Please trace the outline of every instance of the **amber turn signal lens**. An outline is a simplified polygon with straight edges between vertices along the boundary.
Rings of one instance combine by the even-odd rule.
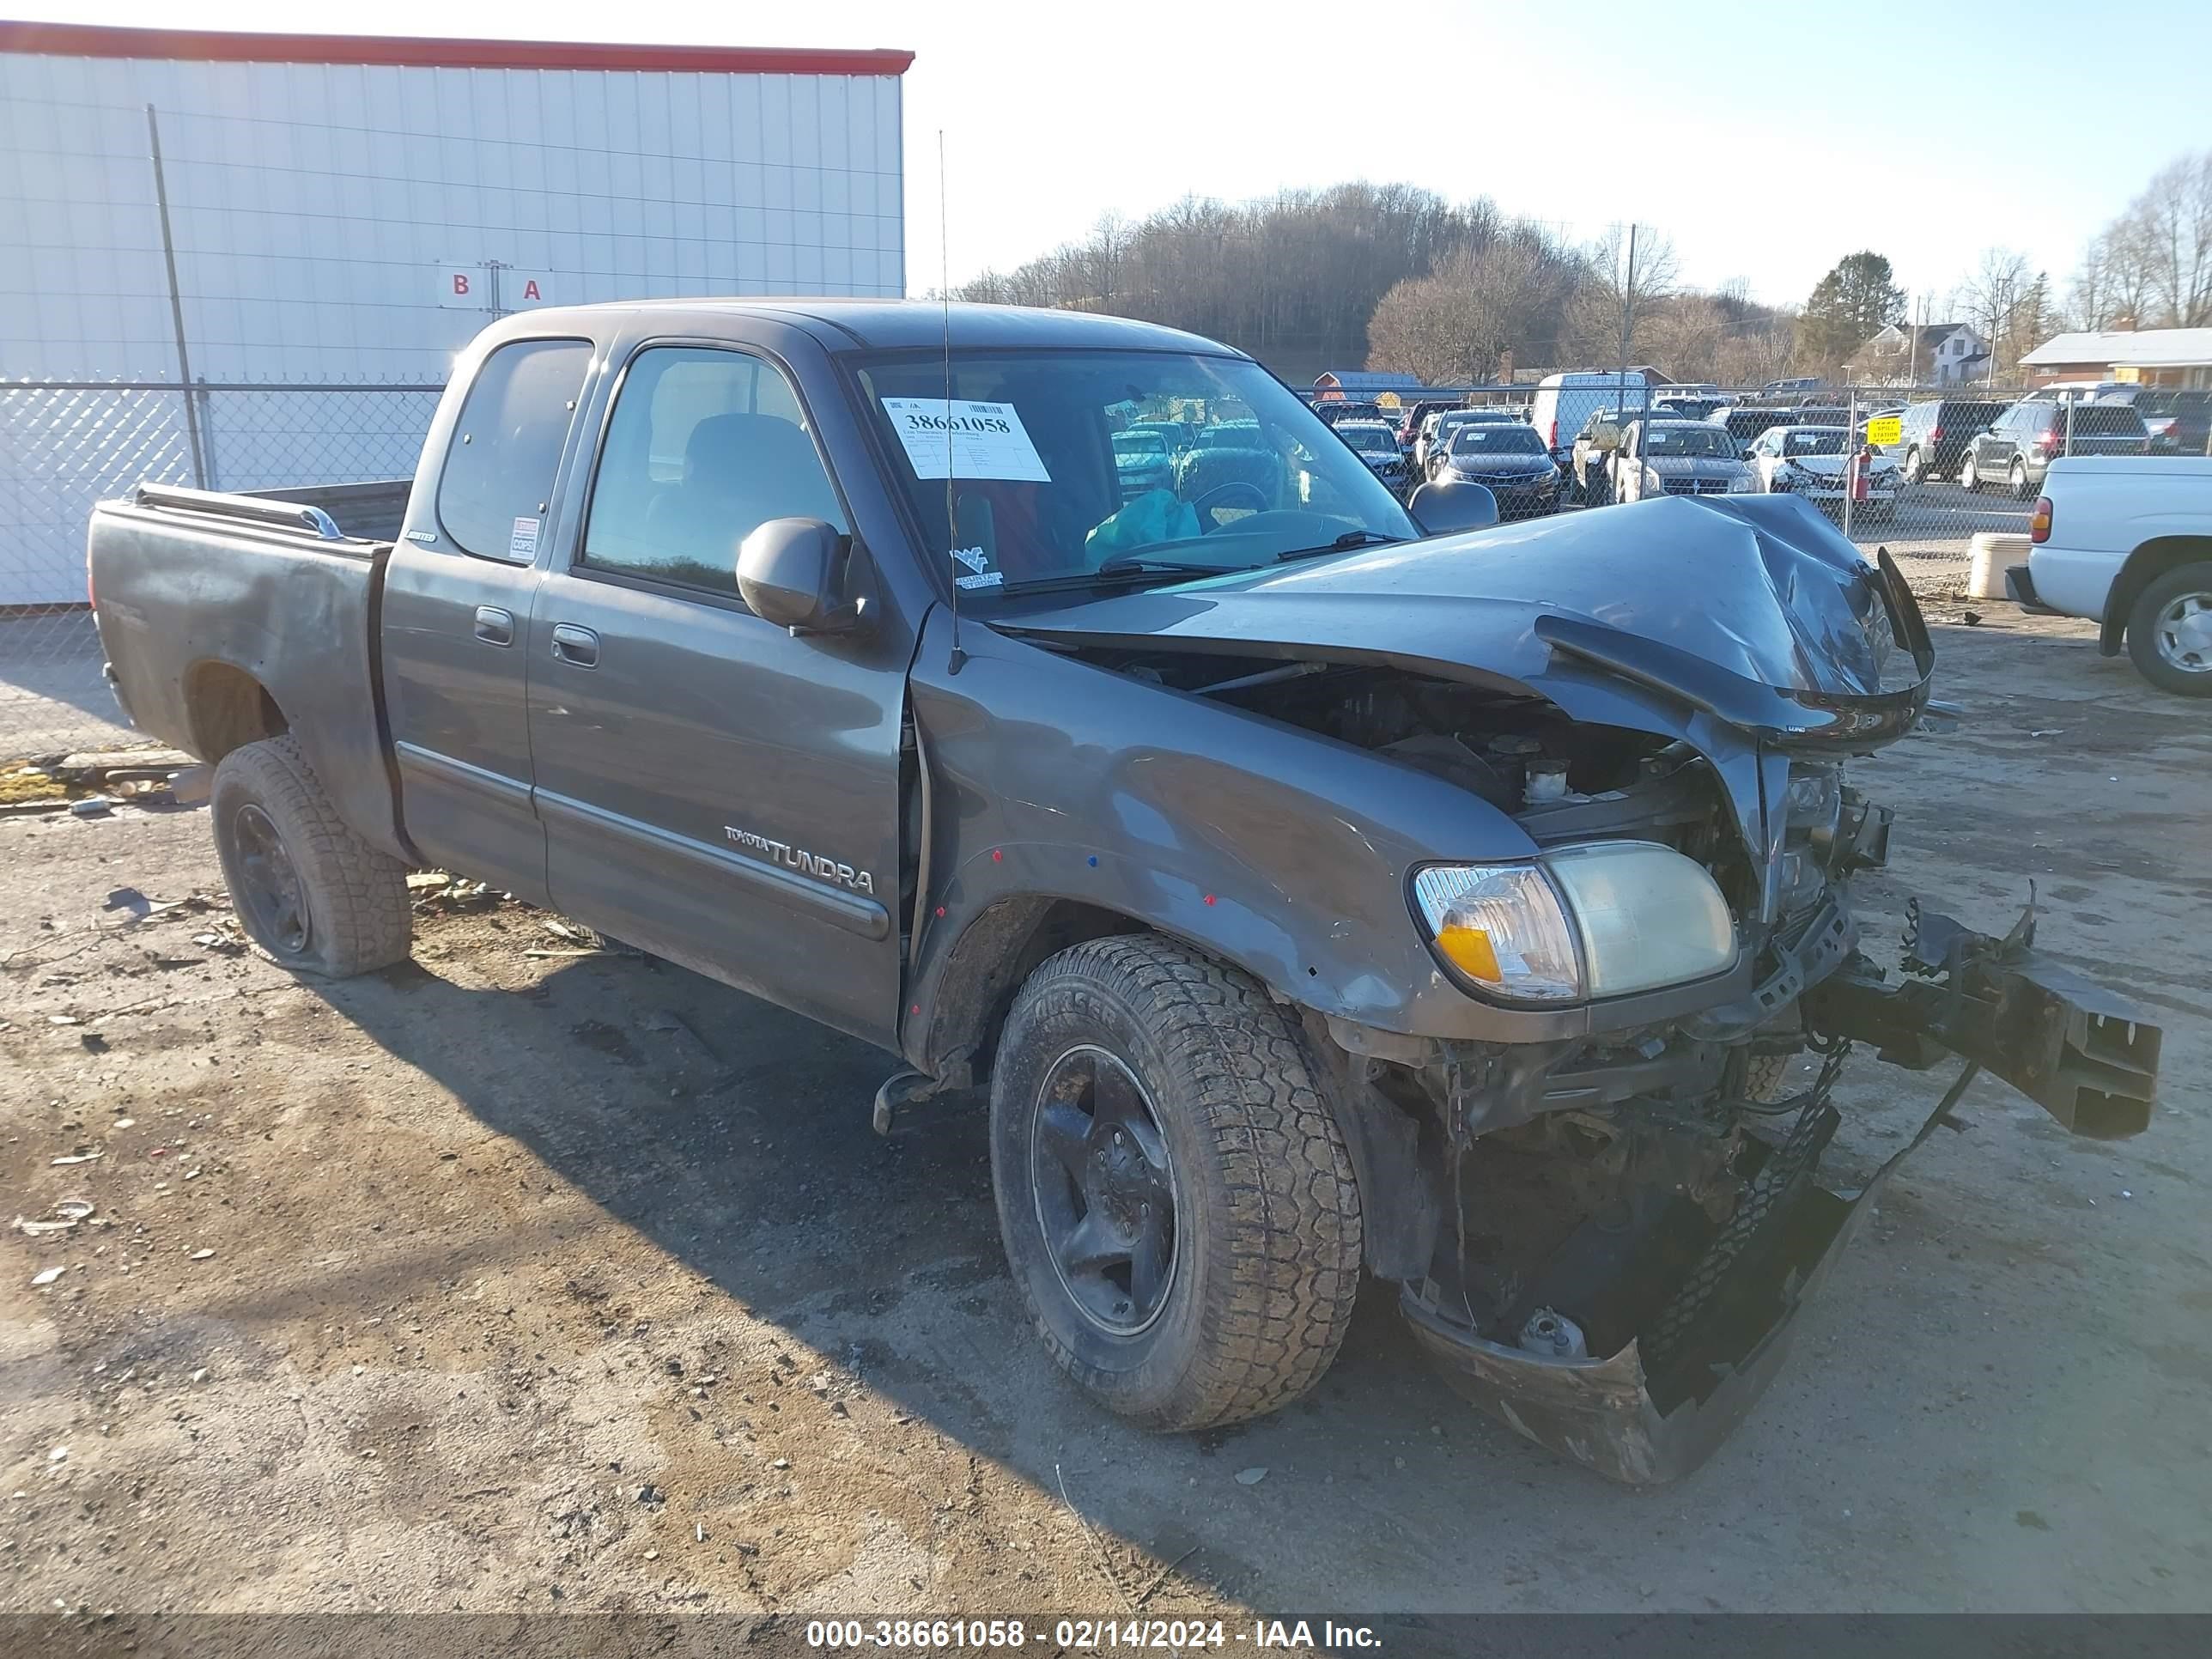
[[[1502,977],[1497,955],[1488,933],[1480,928],[1447,925],[1437,936],[1437,945],[1454,964],[1474,980],[1489,984],[1497,984]]]

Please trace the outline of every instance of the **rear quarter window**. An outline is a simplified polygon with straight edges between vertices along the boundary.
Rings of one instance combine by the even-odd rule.
[[[465,398],[440,476],[436,512],[443,532],[465,553],[520,563],[531,563],[545,526],[556,474],[593,349],[587,340],[513,341],[488,356]]]

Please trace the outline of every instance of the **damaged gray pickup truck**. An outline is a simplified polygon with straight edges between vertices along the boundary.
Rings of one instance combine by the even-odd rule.
[[[1685,498],[1503,527],[1478,486],[1425,487],[1404,507],[1287,389],[1241,354],[1165,329],[1091,315],[878,302],[759,301],[551,309],[497,322],[460,358],[412,481],[236,496],[148,486],[95,512],[89,535],[96,617],[118,696],[137,725],[215,763],[212,829],[241,920],[277,962],[327,975],[384,968],[409,950],[408,868],[458,870],[885,1048],[902,1063],[874,1103],[879,1129],[928,1095],[987,1086],[999,1218],[1010,1266],[1053,1358],[1102,1405],[1161,1430],[1189,1430],[1272,1411],[1312,1388],[1339,1352],[1364,1274],[1391,1283],[1419,1341],[1462,1389],[1519,1431],[1620,1480],[1661,1481],[1698,1463],[1774,1373],[1790,1322],[1889,1171],[1853,1200],[1819,1183],[1838,1071],[1854,1043],[1912,1069],[1963,1060],[1923,1138],[1983,1066],[2087,1136],[2130,1136],[2148,1122],[2160,1033],[2134,1008],[2035,952],[2032,910],[2002,939],[1915,908],[1899,963],[1861,953],[1850,878],[1883,861],[1892,815],[1847,783],[1843,767],[1923,720],[1935,648],[1907,586],[1790,497]],[[1170,434],[1171,485],[1116,468],[1117,432]]]

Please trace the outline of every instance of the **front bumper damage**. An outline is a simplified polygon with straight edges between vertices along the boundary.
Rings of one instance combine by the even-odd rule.
[[[2104,1139],[2132,1135],[2148,1126],[2159,1064],[2160,1030],[2130,1003],[2063,969],[2032,950],[2033,906],[2004,939],[1974,933],[1948,916],[1915,914],[1905,941],[1905,977],[1893,984],[1861,955],[1806,994],[1807,1023],[1831,1045],[1831,1058],[1793,1127],[1717,1236],[1668,1264],[1668,1229],[1595,1217],[1575,1229],[1524,1288],[1521,1307],[1571,1307],[1601,1285],[1615,1287],[1616,1307],[1590,1328],[1634,1334],[1589,1355],[1541,1353],[1484,1336],[1463,1293],[1430,1278],[1407,1285],[1401,1304],[1418,1341],[1458,1391],[1522,1435],[1612,1479],[1635,1486],[1663,1484],[1696,1468],[1750,1410],[1783,1362],[1797,1314],[1821,1285],[1902,1163],[1944,1123],[1975,1076],[1985,1068],[2042,1105],[2075,1133]],[[1812,1178],[1820,1152],[1841,1120],[1826,1096],[1851,1042],[1875,1045],[1882,1058],[1917,1070],[1959,1055],[1966,1064],[1913,1136],[1854,1194],[1830,1192]],[[1646,1312],[1621,1309],[1641,1282]]]

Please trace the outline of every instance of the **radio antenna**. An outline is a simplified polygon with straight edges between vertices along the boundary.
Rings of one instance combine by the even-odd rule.
[[[948,562],[951,567],[951,647],[947,672],[957,674],[966,663],[960,633],[958,561],[951,557],[952,544],[958,538],[954,479],[956,441],[952,419],[951,327],[950,308],[947,191],[945,135],[942,127],[937,132],[939,164],[940,225],[940,297],[943,317],[944,362],[943,382],[947,456],[945,483],[945,506],[947,516]]]

